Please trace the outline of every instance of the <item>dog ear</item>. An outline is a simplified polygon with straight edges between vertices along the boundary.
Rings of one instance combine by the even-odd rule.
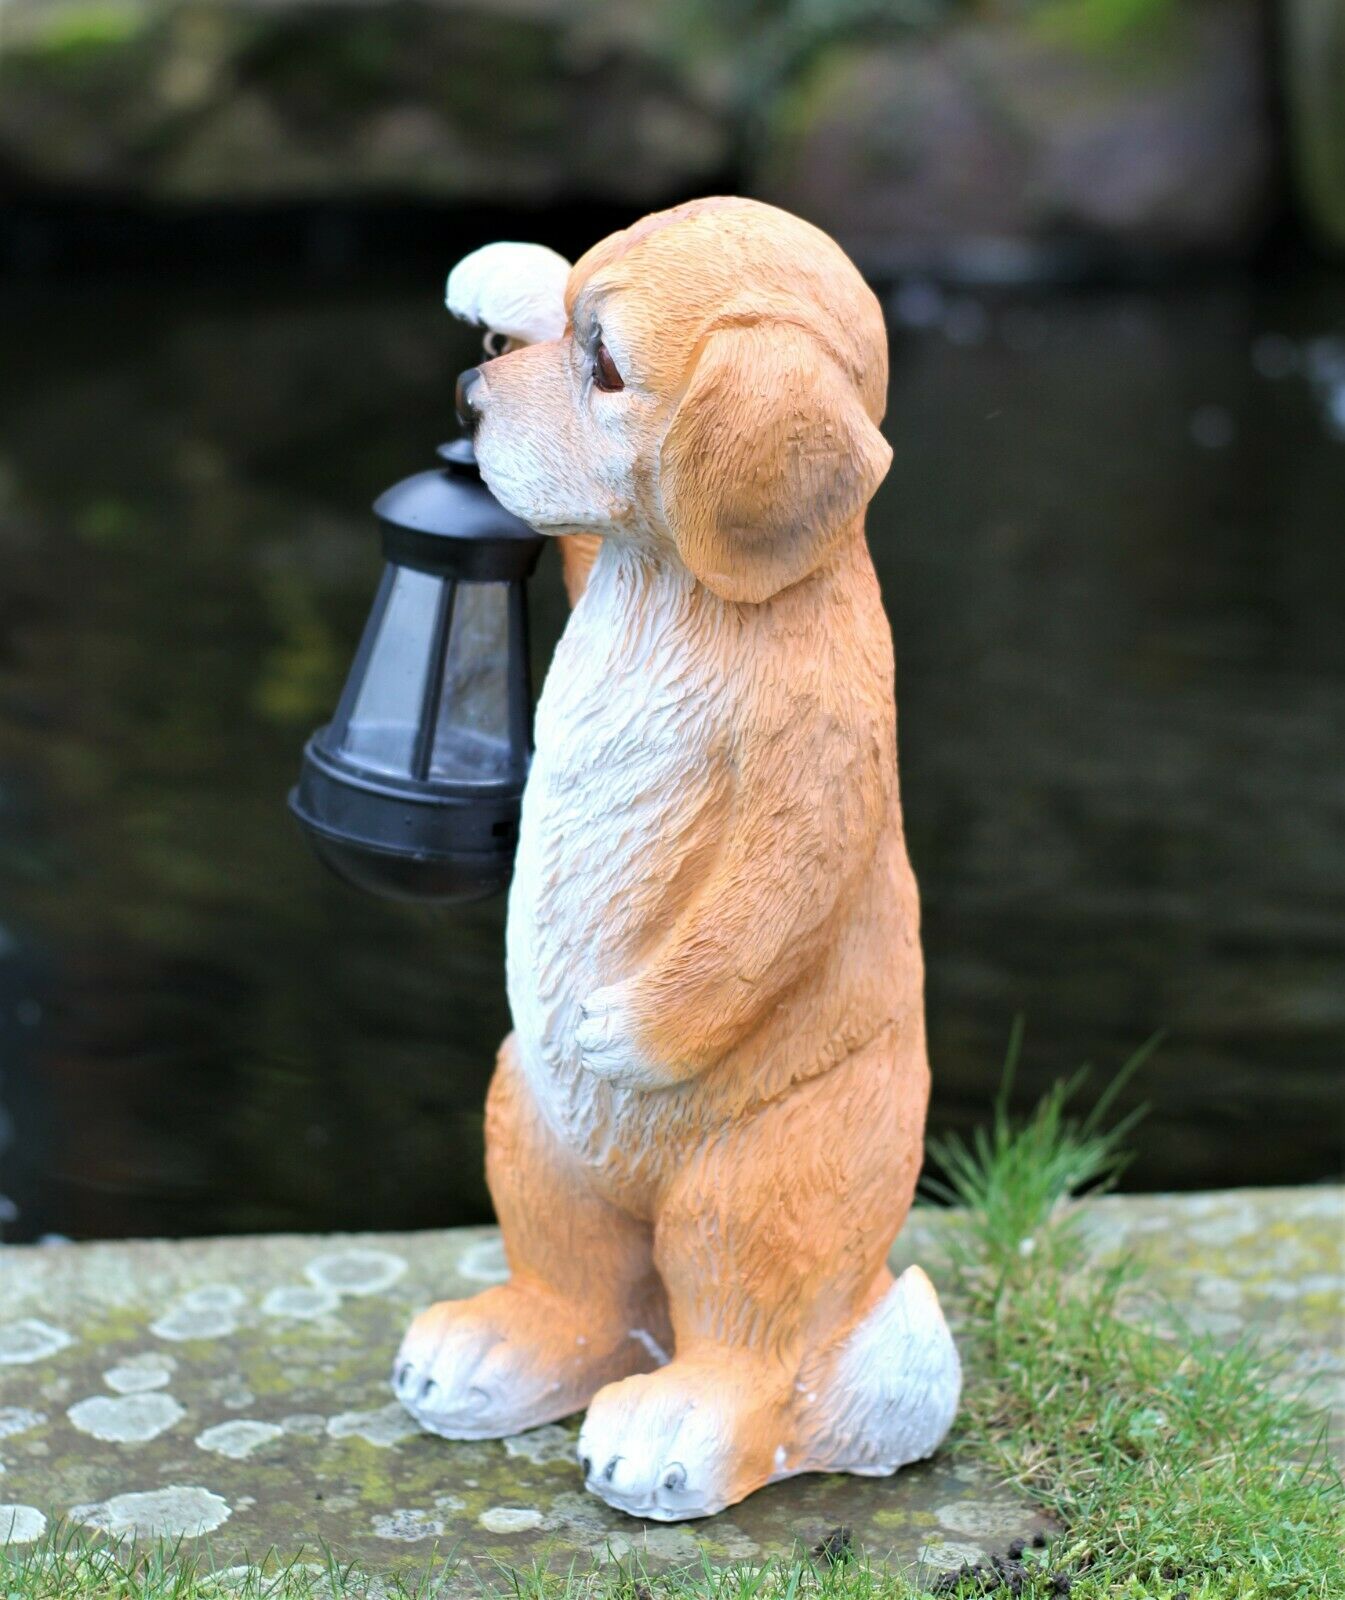
[[[665,520],[685,564],[699,580],[724,600],[759,602],[798,581],[819,564],[845,527],[862,511],[890,466],[891,450],[864,408],[854,385],[802,327],[764,322],[716,329],[708,335],[661,447],[660,482]]]

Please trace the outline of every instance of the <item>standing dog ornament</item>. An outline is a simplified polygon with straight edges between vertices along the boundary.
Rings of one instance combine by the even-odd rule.
[[[673,1521],[713,1514],[773,1480],[816,1470],[882,1476],[933,1453],[952,1424],[961,1382],[957,1355],[930,1279],[915,1265],[894,1280],[886,1262],[921,1168],[928,1085],[918,898],[905,847],[897,781],[893,646],[864,532],[865,509],[891,462],[878,426],[886,404],[887,344],[879,303],[836,243],[811,225],[759,202],[711,197],[650,216],[594,246],[573,268],[541,246],[495,243],[462,260],[448,279],[449,309],[485,327],[496,357],[459,379],[459,404],[482,476],[515,536],[559,536],[573,608],[538,703],[508,906],[507,979],[514,1029],[500,1049],[486,1113],[487,1174],[512,1275],[476,1297],[433,1304],[410,1324],[394,1366],[395,1392],[422,1427],[455,1440],[508,1436],[586,1409],[577,1449],[588,1489],[633,1516]],[[416,694],[441,719],[460,688],[421,676]]]

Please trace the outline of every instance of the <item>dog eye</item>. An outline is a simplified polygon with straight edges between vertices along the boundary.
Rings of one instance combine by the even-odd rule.
[[[600,389],[609,392],[618,391],[624,388],[624,381],[605,343],[599,341],[595,352],[593,368],[595,385]]]

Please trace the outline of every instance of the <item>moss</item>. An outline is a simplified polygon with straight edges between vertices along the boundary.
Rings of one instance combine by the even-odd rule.
[[[290,729],[307,729],[330,711],[339,693],[348,659],[345,645],[338,640],[314,574],[299,562],[289,561],[260,568],[255,579],[273,630],[273,639],[261,653],[251,700],[262,720]]]
[[[1168,27],[1178,15],[1178,0],[1044,0],[1031,11],[1031,25],[1042,38],[1098,53],[1110,51],[1134,41],[1136,37]]]
[[[1302,201],[1322,236],[1339,250],[1345,250],[1345,75],[1345,14],[1335,0],[1290,0],[1284,8],[1286,95],[1290,112],[1291,154]]]
[[[20,52],[39,59],[75,61],[119,49],[137,38],[147,26],[148,14],[145,6],[128,0],[85,0],[77,5],[51,5],[28,24],[18,44]]]

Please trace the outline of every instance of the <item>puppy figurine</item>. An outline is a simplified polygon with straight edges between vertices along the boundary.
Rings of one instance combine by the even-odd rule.
[[[760,202],[711,197],[650,216],[592,248],[565,276],[537,246],[489,246],[454,269],[449,304],[502,334],[510,351],[459,380],[484,478],[505,506],[545,534],[592,536],[566,558],[575,605],[541,694],[507,923],[508,989],[515,1029],[502,1046],[487,1105],[487,1171],[512,1277],[472,1299],[440,1302],[414,1319],[395,1364],[395,1392],[425,1429],[461,1440],[510,1435],[588,1407],[578,1450],[588,1489],[631,1515],[668,1521],[712,1514],[775,1479],[816,1470],[885,1475],[934,1451],[952,1423],[960,1366],[932,1284],[917,1266],[894,1281],[886,1263],[921,1167],[928,1084],[916,885],[907,859],[897,785],[892,643],[864,533],[864,512],[892,456],[879,431],[887,385],[887,344],[879,303],[837,245],[813,226]]]

